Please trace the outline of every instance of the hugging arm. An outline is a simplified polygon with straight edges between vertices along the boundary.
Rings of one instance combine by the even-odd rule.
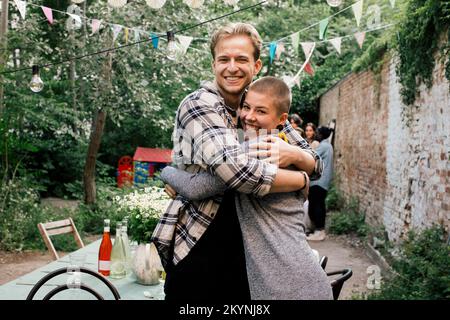
[[[161,180],[172,187],[177,193],[190,200],[196,201],[205,199],[225,192],[227,188],[225,184],[218,178],[207,172],[190,173],[176,168],[167,166],[162,171],[160,176]]]

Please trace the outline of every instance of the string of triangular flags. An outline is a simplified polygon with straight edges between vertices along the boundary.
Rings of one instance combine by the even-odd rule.
[[[160,38],[166,40],[163,35],[158,33],[145,31],[139,28],[125,26],[120,24],[107,22],[103,20],[94,18],[90,18],[81,15],[80,7],[73,5],[69,6],[66,12],[58,10],[48,7],[31,3],[21,0],[13,0],[19,12],[22,19],[25,21],[27,5],[41,8],[41,9],[47,20],[50,24],[54,24],[53,12],[64,14],[70,16],[66,24],[66,28],[70,30],[81,28],[83,19],[90,21],[91,31],[91,36],[95,34],[105,25],[110,27],[113,37],[113,41],[117,41],[119,34],[123,31],[125,44],[128,44],[130,32],[133,32],[134,40],[135,42],[139,42],[142,35],[152,37],[152,45],[154,48],[158,48]],[[190,36],[180,35],[176,34],[175,38],[178,42],[184,53],[186,53],[193,40],[204,40],[201,38],[195,38]]]
[[[302,71],[304,71],[308,74],[312,76],[314,75],[314,70],[311,63],[311,58],[315,48],[317,44],[326,42],[330,42],[339,54],[341,53],[341,44],[342,40],[351,37],[355,37],[361,49],[365,38],[366,33],[388,28],[396,24],[392,23],[376,28],[370,29],[352,34],[335,38],[333,39],[316,42],[304,42],[300,43],[305,56],[305,61],[300,69],[294,77],[286,75],[282,77],[287,84],[291,87],[296,84],[300,88],[300,76]]]
[[[352,8],[356,22],[358,28],[359,27],[363,11],[363,0],[358,0],[358,1],[334,14],[304,28],[294,33],[287,36],[274,41],[268,43],[269,51],[269,60],[271,64],[276,56],[278,60],[282,52],[284,52],[284,45],[283,40],[290,38],[290,40],[296,54],[298,54],[298,50],[300,43],[300,33],[301,33],[315,26],[319,25],[319,40],[330,41],[340,55],[340,42],[342,37],[337,37],[333,39],[328,40],[326,35],[331,18],[351,8]],[[361,49],[365,38],[365,33],[361,32],[355,32],[355,38]],[[395,4],[395,0],[389,0],[392,8],[394,8]],[[282,48],[280,49],[276,48],[282,44]]]

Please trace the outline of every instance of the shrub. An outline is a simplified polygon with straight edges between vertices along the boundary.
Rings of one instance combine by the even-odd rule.
[[[443,226],[435,226],[420,233],[414,231],[410,231],[407,238],[400,246],[400,254],[398,258],[394,260],[392,267],[396,273],[389,280],[389,282],[383,282],[380,291],[368,295],[368,299],[391,299],[411,300],[413,299],[446,300],[450,299],[450,245],[445,242],[446,238],[445,232]]]
[[[5,182],[1,185],[0,208],[0,248],[9,251],[19,251],[29,249],[38,249],[45,250],[46,246],[37,228],[37,223],[62,219],[68,217],[72,212],[65,210],[56,210],[50,207],[40,205],[38,192],[35,190],[38,189],[28,177],[23,177]],[[55,248],[62,251],[70,251],[76,248],[76,243],[70,235],[60,235],[52,238]]]
[[[355,233],[359,236],[363,237],[367,235],[369,227],[365,224],[365,214],[359,211],[359,204],[356,198],[352,198],[350,202],[344,205],[344,207],[341,211],[333,213],[330,218],[329,227],[329,232],[336,234],[344,234]]]
[[[333,181],[327,193],[327,195],[325,201],[326,206],[327,210],[332,211],[338,211],[342,209],[344,205],[345,201],[341,193],[334,182]]]

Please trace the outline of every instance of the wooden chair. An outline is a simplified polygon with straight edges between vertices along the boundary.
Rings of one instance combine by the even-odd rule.
[[[72,233],[79,248],[83,248],[84,244],[77,230],[72,218],[62,220],[45,223],[39,223],[38,226],[39,231],[42,236],[45,243],[48,249],[52,254],[55,260],[59,259],[59,256],[53,245],[52,240],[51,242],[50,236],[69,233]]]

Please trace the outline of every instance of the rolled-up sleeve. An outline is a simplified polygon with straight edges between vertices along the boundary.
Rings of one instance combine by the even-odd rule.
[[[191,164],[198,164],[207,169],[213,174],[219,177],[230,188],[243,193],[252,194],[260,197],[266,195],[270,189],[277,172],[277,166],[254,159],[249,158],[247,154],[243,152],[238,141],[235,130],[227,127],[224,118],[218,113],[216,107],[198,100],[192,100],[186,99],[180,107],[178,115],[177,131],[176,135],[183,138],[174,139],[183,145],[177,147],[182,150],[184,161],[191,161]]]

